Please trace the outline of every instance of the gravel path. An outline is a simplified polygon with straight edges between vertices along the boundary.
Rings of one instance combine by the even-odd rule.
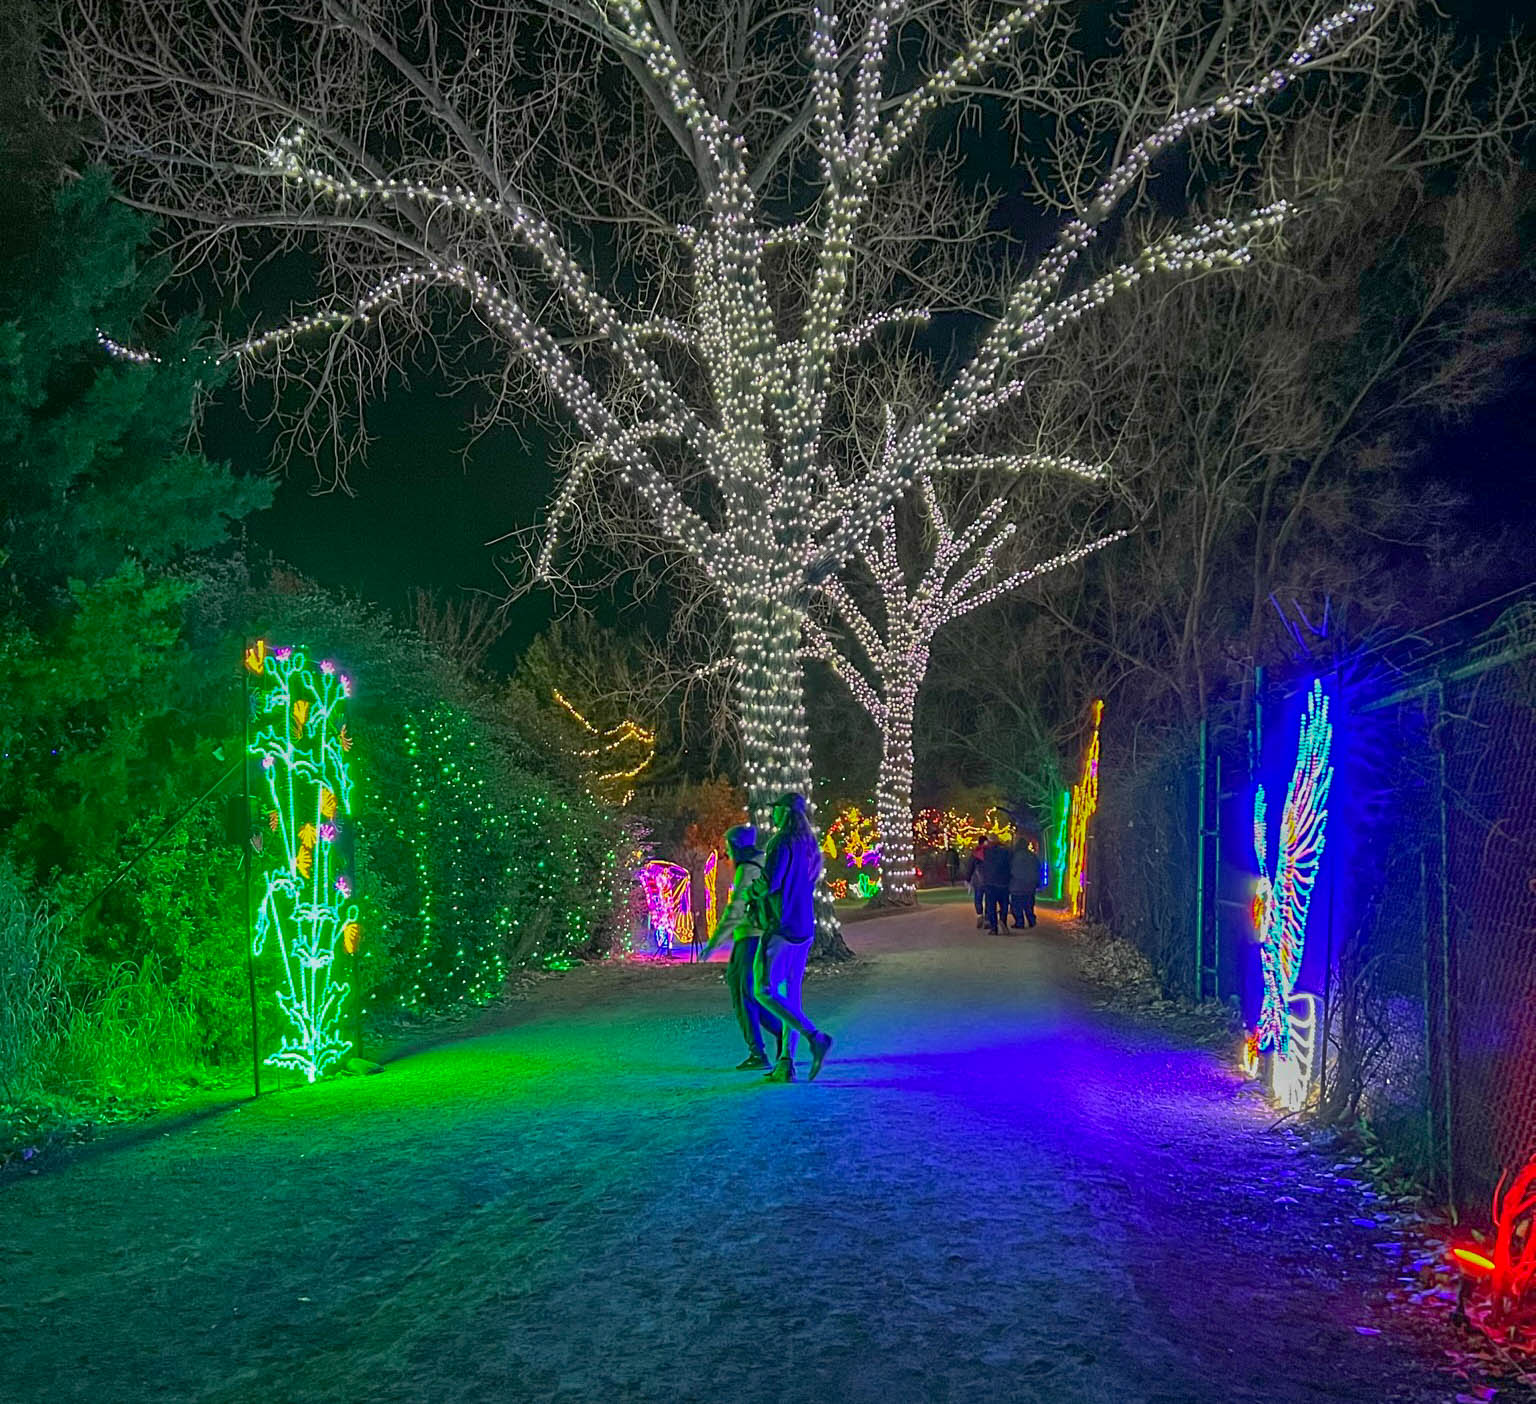
[[[0,1399],[124,1401],[729,1401],[744,1404],[1007,1400],[1128,1404],[1451,1400],[1456,1390],[1378,1305],[1399,1251],[1360,1189],[1288,1134],[1219,1061],[1134,1021],[1087,1010],[1071,993],[1064,947],[1050,934],[995,938],[974,931],[966,907],[943,906],[850,929],[864,966],[809,982],[806,1004],[839,1041],[819,1082],[779,1088],[730,1069],[741,1053],[715,967],[583,969],[549,982],[483,1032],[394,1062],[383,1076],[327,1082],[0,1181]]]

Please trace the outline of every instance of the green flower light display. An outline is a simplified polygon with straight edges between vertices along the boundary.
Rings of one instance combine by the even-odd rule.
[[[280,963],[275,998],[288,1025],[279,1048],[265,1056],[266,1064],[295,1069],[313,1083],[353,1046],[341,1031],[342,1012],[351,987],[337,976],[337,954],[355,954],[361,936],[345,833],[353,789],[345,711],[352,684],[330,659],[312,665],[303,649],[292,647],[270,649],[260,640],[245,654],[245,666],[260,682],[253,698],[253,723],[259,728],[247,743],[247,753],[260,767],[260,794],[267,804],[267,822],[252,842],[266,868],[252,939],[253,954],[267,967]]]

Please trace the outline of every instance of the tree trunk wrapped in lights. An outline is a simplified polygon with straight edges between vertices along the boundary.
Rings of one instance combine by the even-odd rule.
[[[883,745],[876,796],[882,855],[882,900],[906,906],[915,901],[916,885],[912,800],[914,759],[912,739],[917,697],[928,667],[930,644],[940,628],[1040,576],[1070,564],[1126,535],[1118,531],[996,579],[998,554],[1016,533],[1017,523],[999,523],[1008,503],[994,497],[963,530],[955,531],[940,503],[930,476],[920,478],[918,493],[932,546],[910,584],[900,555],[896,511],[889,507],[861,555],[879,597],[883,618],[880,626],[859,606],[842,580],[827,581],[822,591],[841,630],[837,639],[815,619],[807,624],[808,653],[829,663],[880,730]],[[1070,471],[1091,478],[1100,476],[1096,469],[1074,463]],[[852,661],[856,646],[863,656],[868,675]]]
[[[1319,21],[1309,0],[1207,8],[1198,0],[1130,2],[1117,54],[1129,99],[1104,102],[1101,58],[1071,42],[1063,0],[1027,0],[1006,10],[912,0],[815,1],[799,22],[761,0],[675,8],[644,0],[525,0],[401,11],[344,0],[81,0],[64,11],[50,58],[60,100],[137,203],[160,216],[179,268],[211,261],[236,284],[272,252],[301,246],[314,256],[318,299],[278,326],[236,332],[219,354],[275,381],[287,419],[279,451],[344,468],[365,441],[356,408],[394,372],[426,360],[438,374],[487,387],[484,422],[524,415],[532,401],[555,413],[583,445],[556,497],[537,572],[556,573],[558,541],[610,516],[643,523],[642,551],[687,557],[725,607],[750,802],[759,815],[780,790],[810,791],[798,645],[818,585],[848,560],[922,474],[984,457],[992,418],[1024,393],[1026,365],[1061,331],[1148,277],[1238,268],[1292,207],[1268,196],[1231,214],[1124,237],[1127,247],[1098,258],[1101,230],[1134,231],[1159,157],[1193,135],[1224,150],[1251,137],[1250,117],[1311,70],[1387,61],[1375,35],[1390,0],[1353,0]],[[913,330],[957,309],[973,319],[972,352],[923,403],[905,406],[888,454],[862,474],[835,460],[837,416],[871,343],[925,361]],[[962,182],[956,157],[919,139],[943,108],[984,112],[1032,150],[1032,197],[1066,219],[1041,256],[1023,261],[993,194]],[[595,228],[603,255],[584,262]],[[493,354],[460,354],[474,340]]]

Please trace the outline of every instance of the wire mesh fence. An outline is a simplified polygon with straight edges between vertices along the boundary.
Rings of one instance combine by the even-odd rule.
[[[1446,682],[1438,701],[1443,761],[1447,880],[1445,920],[1449,931],[1448,1005],[1450,1166],[1453,1191],[1485,1202],[1503,1167],[1517,1166],[1536,1152],[1536,822],[1536,667],[1527,647],[1536,640],[1536,609],[1507,618],[1479,652]]]
[[[1451,645],[1415,640],[1405,656],[1373,659],[1331,677],[1341,717],[1350,716],[1340,749],[1328,858],[1335,894],[1315,907],[1307,940],[1327,944],[1320,983],[1321,1048],[1311,1106],[1324,1121],[1368,1120],[1384,1147],[1447,1202],[1484,1210],[1500,1174],[1536,1154],[1536,601],[1506,609],[1483,634]],[[1134,757],[1110,730],[1103,746],[1100,807],[1089,860],[1089,910],[1148,955],[1170,993],[1250,1000],[1256,956],[1252,816],[1257,744],[1247,758],[1196,742]]]
[[[1106,723],[1099,775],[1099,806],[1091,828],[1086,883],[1087,912],[1145,953],[1169,992],[1185,993],[1193,989],[1195,954],[1190,939],[1196,900],[1190,878],[1196,863],[1196,760],[1193,746],[1172,744],[1135,756],[1119,744],[1112,723]]]

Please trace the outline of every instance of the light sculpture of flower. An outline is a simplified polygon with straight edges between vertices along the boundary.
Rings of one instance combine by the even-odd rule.
[[[293,1068],[313,1082],[352,1048],[341,1028],[349,987],[336,970],[337,949],[356,952],[361,930],[341,837],[350,814],[354,780],[343,734],[346,694],[335,671],[309,665],[305,649],[289,646],[270,650],[260,643],[246,652],[246,667],[261,664],[254,706],[256,727],[246,746],[266,794],[261,798],[277,841],[256,852],[265,867],[252,938],[252,951],[264,975],[273,972],[276,1002],[287,1026],[278,1047],[264,1055],[268,1065]]]

